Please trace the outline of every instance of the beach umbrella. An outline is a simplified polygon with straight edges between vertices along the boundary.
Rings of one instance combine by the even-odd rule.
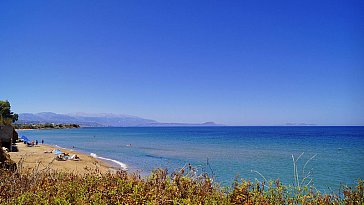
[[[31,141],[25,136],[22,136],[21,139],[25,142],[27,143]]]

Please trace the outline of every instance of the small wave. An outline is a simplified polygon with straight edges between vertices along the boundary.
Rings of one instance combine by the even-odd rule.
[[[54,147],[56,147],[60,149],[63,149],[71,151],[76,151],[74,149],[66,148],[62,147],[58,145],[54,145]]]
[[[96,158],[98,157],[95,153],[92,153],[89,155],[93,157]]]
[[[150,150],[163,151],[172,151],[169,149],[165,149],[150,147],[137,147],[137,148],[146,150]]]
[[[156,156],[148,154],[144,155],[147,157],[148,157],[160,159],[164,158],[162,157]]]
[[[92,157],[104,160],[110,161],[117,164],[121,167],[122,170],[128,170],[127,165],[119,161],[112,159],[101,157],[100,157],[96,154],[95,153],[91,153],[90,156],[92,156]]]
[[[67,149],[67,148],[65,148],[58,145],[54,145],[56,147],[61,149]],[[69,149],[68,149],[69,150]]]

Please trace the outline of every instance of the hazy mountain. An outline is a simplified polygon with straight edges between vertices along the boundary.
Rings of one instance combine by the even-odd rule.
[[[119,115],[104,113],[95,114],[83,113],[59,114],[54,113],[50,112],[44,112],[40,113],[34,113],[36,114],[28,113],[19,113],[19,119],[18,123],[73,123],[78,124],[82,126],[103,127],[116,127],[137,126],[143,126],[147,124],[153,123],[157,123],[156,121],[128,115]]]
[[[316,124],[310,123],[287,123],[284,125],[289,126],[316,126]]]
[[[49,112],[43,112],[39,113],[20,113],[18,123],[60,123],[67,124],[71,123],[78,124],[85,127],[120,127],[143,126],[219,126],[213,122],[208,122],[200,124],[186,123],[162,123],[154,120],[141,118],[136,116],[115,114],[109,113],[78,113],[60,114]]]
[[[157,121],[151,120],[129,115],[121,115],[109,113],[97,113],[93,114],[89,113],[72,113],[67,115],[70,116],[76,119],[81,122],[90,122],[97,123],[103,126],[116,127],[141,126],[144,126],[151,123],[157,123]]]
[[[50,122],[57,123],[74,123],[78,120],[70,116],[62,114],[58,114],[50,112],[42,112],[40,113],[34,113],[36,114],[30,113],[20,113],[18,122],[21,123],[25,122],[34,123],[52,123]]]
[[[174,127],[191,126],[222,126],[224,125],[214,123],[214,122],[197,123],[162,123],[158,122],[156,123],[152,123],[145,126],[154,126],[158,127],[157,126],[161,127],[163,126]]]

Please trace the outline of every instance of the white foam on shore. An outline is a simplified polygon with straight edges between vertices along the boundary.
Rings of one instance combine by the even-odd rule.
[[[121,168],[121,169],[126,171],[128,170],[127,165],[119,161],[112,159],[101,157],[94,153],[91,153],[90,156],[92,156],[92,157],[104,160],[114,162],[112,163],[118,164]],[[56,147],[62,149],[66,149],[71,151],[75,151],[74,150],[62,147],[58,145],[53,145]]]
[[[65,148],[55,144],[54,146],[60,149],[66,149],[68,148]],[[68,149],[68,150],[69,150],[70,149]]]
[[[92,157],[104,160],[110,161],[117,164],[121,167],[121,169],[126,171],[127,169],[128,171],[127,165],[119,161],[112,159],[101,157],[97,156],[95,153],[91,153],[90,156],[92,156]]]

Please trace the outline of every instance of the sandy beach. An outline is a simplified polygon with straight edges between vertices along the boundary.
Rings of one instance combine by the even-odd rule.
[[[9,152],[11,159],[15,161],[21,171],[25,171],[34,169],[43,170],[49,169],[55,171],[72,172],[78,174],[83,174],[88,173],[92,170],[98,169],[101,173],[114,172],[116,169],[107,163],[85,154],[70,150],[57,148],[49,145],[44,144],[40,144],[33,147],[29,147],[23,143],[17,143],[18,152]],[[58,149],[65,153],[69,153],[70,156],[76,154],[80,157],[79,161],[68,160],[64,161],[59,161],[55,160],[56,155],[52,153],[45,153],[50,152],[55,149]]]

